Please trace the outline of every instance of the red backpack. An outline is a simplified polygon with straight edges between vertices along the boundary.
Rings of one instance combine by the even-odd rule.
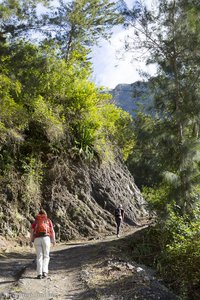
[[[49,220],[45,214],[41,214],[37,215],[35,222],[36,224],[34,230],[34,234],[39,237],[46,236],[50,235],[50,231]]]

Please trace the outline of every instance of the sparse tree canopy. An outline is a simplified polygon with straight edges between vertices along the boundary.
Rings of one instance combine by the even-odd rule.
[[[134,36],[127,40],[126,47],[134,50],[136,54],[141,55],[145,58],[148,65],[152,63],[157,65],[157,76],[151,79],[155,101],[154,106],[154,112],[156,112],[154,135],[156,150],[158,154],[159,164],[162,164],[162,174],[171,186],[171,192],[168,199],[175,199],[182,213],[189,212],[197,199],[196,189],[199,181],[199,137],[200,93],[199,85],[200,79],[200,65],[199,44],[200,40],[199,29],[199,12],[200,4],[195,1],[171,1],[161,0],[154,9],[149,10],[138,3],[133,11],[125,12],[127,22],[126,25],[134,28]]]

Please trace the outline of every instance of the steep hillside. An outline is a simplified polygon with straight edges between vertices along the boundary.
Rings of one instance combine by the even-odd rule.
[[[118,106],[122,108],[124,110],[128,112],[133,116],[134,116],[134,110],[139,107],[144,107],[144,109],[147,113],[152,101],[152,96],[151,96],[148,82],[137,81],[137,82],[130,84],[119,84],[112,90],[109,92],[112,94],[114,103]]]
[[[29,43],[5,44],[3,53],[0,57],[2,64],[2,75],[0,79],[1,90],[0,113],[0,235],[15,238],[22,238],[27,237],[31,222],[40,208],[44,207],[54,223],[58,240],[66,240],[81,237],[94,237],[115,231],[113,211],[115,205],[122,202],[126,211],[126,222],[130,225],[140,221],[144,214],[144,205],[143,200],[131,176],[121,161],[116,159],[116,154],[126,159],[129,154],[134,143],[134,135],[132,131],[132,120],[129,114],[110,103],[110,95],[104,93],[89,80],[92,69],[87,57],[88,50],[80,47],[62,56],[59,50],[53,51],[51,47],[47,47],[46,41],[42,47]]]
[[[141,222],[147,215],[145,208],[145,202],[134,182],[133,178],[127,169],[120,160],[109,162],[104,162],[100,164],[96,162],[89,164],[78,159],[77,160],[66,157],[50,160],[46,164],[46,168],[43,172],[42,182],[40,188],[35,193],[29,203],[25,203],[23,198],[24,190],[22,174],[13,173],[13,178],[7,178],[1,185],[0,201],[1,205],[1,220],[0,225],[1,235],[14,238],[17,237],[23,241],[25,236],[28,236],[28,229],[32,220],[40,206],[44,207],[54,222],[58,240],[66,240],[83,237],[96,237],[111,233],[115,233],[115,227],[113,211],[116,204],[122,203],[125,209],[126,215],[125,222],[130,225],[134,225]],[[33,189],[33,185],[28,188]]]

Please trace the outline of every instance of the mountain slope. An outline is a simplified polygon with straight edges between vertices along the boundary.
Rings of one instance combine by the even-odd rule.
[[[110,91],[113,97],[113,102],[124,110],[128,112],[133,116],[135,115],[134,110],[140,107],[140,110],[143,106],[145,112],[148,112],[148,110],[151,104],[152,100],[152,95],[151,95],[148,82],[137,81],[137,82],[130,84],[118,84],[114,89]]]

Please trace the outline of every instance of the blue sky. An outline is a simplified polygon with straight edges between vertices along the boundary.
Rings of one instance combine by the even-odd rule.
[[[121,59],[120,58],[119,50],[123,47],[125,35],[128,34],[120,27],[116,29],[110,41],[102,40],[99,47],[94,47],[92,55],[92,61],[94,70],[92,79],[98,86],[102,86],[110,88],[114,88],[117,84],[122,83],[132,83],[138,80],[142,79],[139,73],[139,70],[147,71],[148,72],[153,73],[155,69],[151,66],[147,67],[143,62],[139,62],[133,61],[131,53],[125,53]],[[134,0],[125,0],[130,9],[134,4]],[[142,0],[149,6],[154,0]]]

